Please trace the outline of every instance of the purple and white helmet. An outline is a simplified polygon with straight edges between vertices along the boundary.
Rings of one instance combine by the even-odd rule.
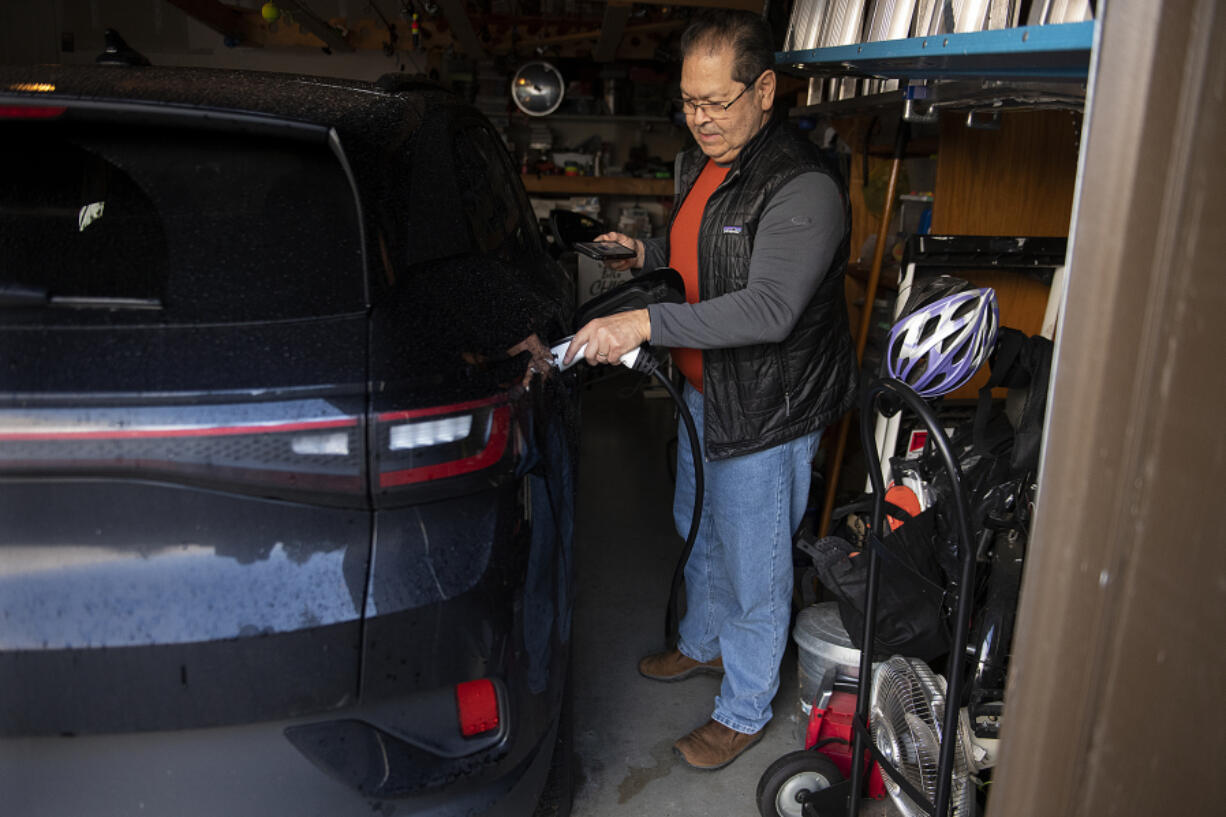
[[[921,396],[927,398],[948,394],[967,382],[988,358],[995,343],[999,321],[997,298],[993,288],[970,289],[940,298],[919,308],[894,325],[889,334],[886,361],[889,376],[908,384]]]

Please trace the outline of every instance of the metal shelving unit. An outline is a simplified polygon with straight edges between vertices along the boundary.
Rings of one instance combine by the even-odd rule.
[[[776,61],[781,70],[805,76],[853,76],[910,80],[999,80],[1084,82],[1088,70],[1095,23],[1087,22],[1020,27],[958,34],[949,34],[777,53]]]
[[[776,53],[777,69],[814,80],[809,85],[853,85],[890,88],[887,92],[842,98],[790,111],[793,116],[815,113],[837,116],[900,110],[904,121],[935,121],[937,109],[969,109],[968,127],[999,127],[995,112],[1006,108],[1083,107],[1097,30],[1094,21],[945,34]],[[883,770],[925,814],[945,815],[953,798],[957,709],[961,704],[962,663],[971,608],[968,596],[959,594],[947,682],[952,707],[946,710],[939,745],[938,781],[930,802],[888,767],[899,768],[900,752],[884,755],[872,749]],[[820,810],[821,791],[803,804],[805,815],[860,815],[865,767],[857,761],[864,749],[875,742],[868,732],[869,703],[878,555],[874,551],[865,603],[865,646],[860,669],[851,779],[831,786]],[[873,263],[866,286],[866,305],[875,299],[900,168],[905,152],[908,128],[900,122]],[[975,553],[965,517],[964,498],[959,494],[954,502],[961,507],[959,588],[974,588]],[[845,417],[838,433],[819,534],[824,536],[834,501],[849,423]],[[869,453],[872,493],[878,501],[872,528],[881,528],[883,486],[869,424],[861,427],[861,447]],[[860,416],[867,420],[875,412],[874,400],[888,390],[883,380],[865,392]],[[866,308],[856,345],[861,359],[872,313]],[[926,406],[917,398],[909,407],[921,415]],[[992,117],[986,122],[977,115],[986,112]]]
[[[791,110],[793,116],[820,114],[843,116],[902,107],[904,118],[913,121],[930,120],[940,108],[961,108],[996,111],[1017,108],[1083,108],[1095,26],[1094,21],[1088,21],[920,37],[778,53],[775,61],[781,71],[813,79],[846,78],[889,81],[898,86],[882,93],[868,93]]]

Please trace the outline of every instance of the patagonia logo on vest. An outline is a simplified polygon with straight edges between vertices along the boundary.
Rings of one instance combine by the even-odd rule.
[[[727,225],[722,228],[722,232],[725,234],[740,235],[743,231],[743,227],[735,225]]]

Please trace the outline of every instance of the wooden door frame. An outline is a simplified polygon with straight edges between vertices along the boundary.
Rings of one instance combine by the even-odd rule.
[[[1226,451],[1226,168],[1226,5],[1210,0],[1101,0],[1068,262],[1068,286],[1057,343],[1036,517],[1027,559],[1011,666],[999,764],[992,787],[988,817],[1224,813],[1226,794],[1226,537],[1221,519]]]

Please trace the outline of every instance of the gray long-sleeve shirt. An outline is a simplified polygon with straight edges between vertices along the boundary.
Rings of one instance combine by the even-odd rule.
[[[781,341],[789,334],[829,268],[844,233],[844,208],[835,182],[823,173],[804,173],[782,187],[765,206],[754,240],[746,288],[693,304],[654,304],[648,307],[651,329],[651,342],[658,346],[699,348],[726,348]],[[644,240],[645,270],[666,265],[664,237]]]

